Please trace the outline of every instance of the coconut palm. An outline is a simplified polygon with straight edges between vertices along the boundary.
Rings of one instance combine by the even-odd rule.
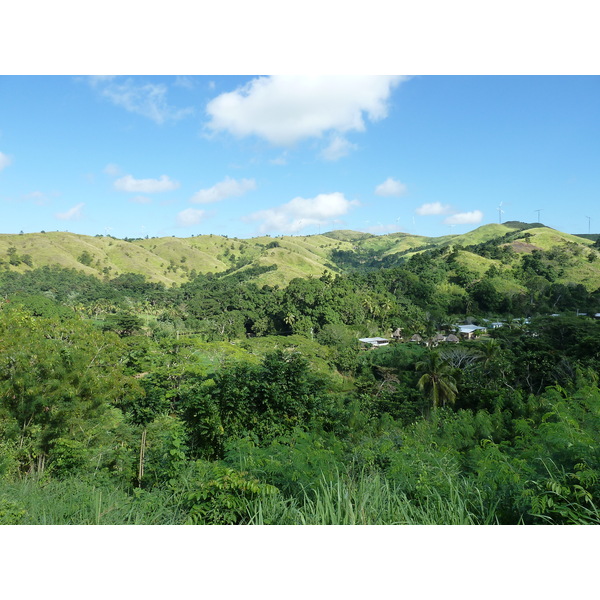
[[[453,404],[457,395],[456,381],[452,374],[453,369],[448,362],[442,359],[438,351],[430,351],[425,359],[417,363],[415,369],[423,374],[418,381],[418,388],[429,397],[432,403],[434,409],[440,406],[444,406],[448,403]]]
[[[479,347],[480,359],[483,364],[485,368],[488,368],[492,362],[496,360],[501,354],[501,348],[496,339],[490,339],[484,344]]]

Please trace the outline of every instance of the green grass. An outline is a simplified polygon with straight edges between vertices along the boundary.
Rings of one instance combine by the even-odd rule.
[[[443,497],[434,487],[426,491],[426,501],[411,500],[400,487],[377,474],[363,474],[354,479],[340,475],[333,481],[321,480],[315,490],[306,491],[302,499],[275,497],[262,499],[249,507],[249,524],[358,525],[470,525],[495,523],[493,511],[486,510],[479,491],[462,482],[450,482],[450,497]]]
[[[30,477],[17,482],[0,484],[0,524],[51,525],[70,525],[177,524],[184,521],[185,516],[178,507],[178,495],[171,492],[147,492],[140,490],[136,493],[130,494],[122,488],[99,482],[95,483],[92,479],[84,480],[77,478],[45,481]],[[4,522],[2,520],[4,506]]]
[[[491,266],[495,266],[500,269],[502,268],[500,261],[483,257],[473,253],[464,251],[459,254],[456,260],[457,263],[462,265],[481,276],[483,276]]]
[[[531,242],[543,250],[549,250],[558,245],[564,245],[567,241],[584,247],[594,243],[590,240],[569,234],[556,230],[544,227],[545,228],[536,228],[527,230],[528,233],[531,233]]]
[[[522,223],[517,224],[513,223],[498,224],[494,223],[481,226],[476,229],[461,235],[458,240],[463,246],[480,244],[514,231],[517,231],[526,225]]]
[[[332,479],[321,478],[297,497],[286,497],[280,493],[246,500],[246,517],[242,523],[256,525],[461,525],[495,524],[494,506],[487,508],[478,489],[461,478],[450,478],[443,495],[433,486],[420,490],[419,500],[411,498],[398,484],[388,480],[378,473],[360,473],[353,477],[338,472]],[[121,525],[128,524],[163,525],[185,524],[188,515],[185,496],[196,486],[196,479],[179,479],[178,489],[127,490],[107,480],[75,477],[63,480],[48,480],[31,476],[16,482],[0,482],[0,524],[55,525]]]
[[[329,347],[324,346],[301,335],[294,334],[287,336],[267,336],[251,338],[240,342],[240,346],[246,350],[252,355],[262,358],[267,354],[276,350],[280,350],[294,352],[298,352],[310,361],[312,369],[316,372],[328,377],[332,377],[338,383],[343,382],[343,377],[336,372],[333,372],[329,361],[332,359],[332,351]]]

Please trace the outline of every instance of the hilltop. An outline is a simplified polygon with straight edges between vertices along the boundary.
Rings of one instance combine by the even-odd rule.
[[[171,237],[128,240],[99,235],[89,236],[65,232],[58,232],[0,235],[0,268],[20,272],[48,265],[75,269],[100,278],[111,278],[127,272],[143,274],[149,281],[162,283],[169,286],[182,284],[197,275],[211,273],[226,276],[247,272],[248,278],[262,284],[285,286],[294,278],[319,277],[326,271],[334,274],[357,270],[370,270],[398,265],[418,253],[428,250],[450,251],[460,249],[458,264],[480,275],[496,267],[498,290],[517,289],[510,272],[511,266],[537,250],[545,253],[560,266],[557,282],[582,284],[590,291],[600,288],[600,271],[595,262],[594,236],[577,236],[561,232],[538,223],[507,222],[502,224],[487,224],[462,235],[448,235],[435,238],[404,233],[376,235],[348,230],[337,230],[318,235],[272,237],[268,236],[244,239],[215,235],[204,235],[186,238]],[[506,251],[501,258],[497,249],[510,248],[510,262]]]

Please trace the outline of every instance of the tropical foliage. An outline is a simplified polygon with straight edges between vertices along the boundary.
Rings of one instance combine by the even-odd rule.
[[[600,393],[597,376],[600,366],[600,323],[590,316],[597,311],[598,290],[564,282],[565,268],[595,267],[591,246],[547,245],[543,233],[514,228],[461,247],[431,244],[417,253],[400,249],[400,239],[353,238],[356,249],[338,247],[350,234],[331,235],[329,257],[341,272],[291,280],[284,286],[261,284],[258,279],[274,270],[254,265],[217,274],[189,273],[187,280],[170,287],[136,273],[94,275],[57,267],[28,265],[20,248],[8,252],[0,285],[0,524],[100,523],[195,524],[387,524],[421,523],[472,524],[595,524],[599,523],[600,465]],[[456,343],[442,341],[462,322],[501,323],[477,338]],[[400,339],[385,347],[365,351],[358,340],[362,337],[390,336],[395,331]],[[265,241],[265,252],[285,252],[287,240]],[[95,267],[94,252],[78,253],[81,267]],[[517,251],[537,240],[540,249],[519,256]],[[238,240],[228,254],[252,251]]]

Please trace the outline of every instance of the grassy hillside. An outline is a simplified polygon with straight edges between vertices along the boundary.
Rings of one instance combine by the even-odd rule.
[[[73,268],[98,277],[113,277],[126,272],[143,274],[150,280],[170,285],[183,283],[196,273],[231,273],[242,272],[252,267],[272,267],[267,271],[256,276],[257,283],[284,286],[295,277],[319,277],[324,271],[341,272],[349,266],[334,260],[335,250],[350,256],[359,256],[375,265],[382,258],[394,260],[395,255],[408,259],[413,254],[427,249],[459,246],[465,249],[461,259],[465,267],[482,275],[493,265],[499,269],[504,283],[498,287],[504,289],[515,289],[516,283],[510,281],[509,267],[492,258],[485,258],[470,248],[494,242],[510,245],[518,261],[535,250],[556,251],[556,259],[562,266],[559,280],[563,282],[582,283],[589,289],[600,288],[600,269],[590,255],[599,253],[592,247],[593,239],[563,233],[536,223],[508,222],[503,224],[488,224],[462,235],[450,235],[434,238],[403,233],[394,233],[380,236],[346,230],[328,232],[322,235],[263,237],[240,239],[214,235],[206,235],[187,238],[166,237],[127,241],[105,236],[94,237],[63,232],[0,235],[0,268],[21,272],[33,268],[51,265]]]
[[[9,234],[0,235],[0,260],[4,268],[21,272],[31,268],[53,265],[77,269],[92,275],[112,277],[127,272],[144,274],[149,280],[168,284],[178,284],[188,280],[193,273],[218,273],[228,270],[235,272],[250,265],[259,266],[275,265],[277,269],[258,277],[260,283],[284,285],[295,277],[320,276],[328,267],[330,251],[334,248],[352,249],[351,243],[324,236],[289,236],[278,238],[262,237],[245,240],[209,235],[187,238],[172,237],[127,241],[105,236],[92,237],[64,232],[13,235]],[[14,248],[12,256],[9,248]]]

